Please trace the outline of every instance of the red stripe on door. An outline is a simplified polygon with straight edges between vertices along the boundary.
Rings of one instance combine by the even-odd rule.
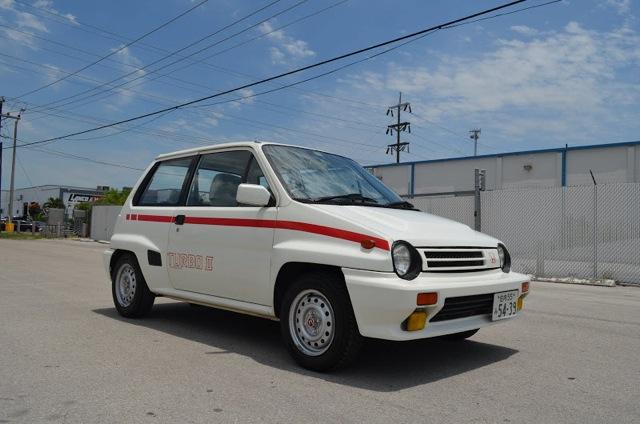
[[[132,215],[132,219],[136,220],[141,221],[155,222],[170,223],[174,221],[174,217],[172,216],[154,215],[138,214],[136,215]]]
[[[246,227],[279,229],[306,232],[359,243],[365,240],[371,240],[375,242],[375,247],[385,250],[390,250],[388,241],[384,239],[346,230],[313,224],[293,221],[282,221],[262,219],[226,218],[185,216],[184,224],[190,224]],[[170,216],[142,215],[138,214],[136,219],[140,221],[159,222],[173,222],[174,218]],[[131,215],[132,220],[135,215]]]

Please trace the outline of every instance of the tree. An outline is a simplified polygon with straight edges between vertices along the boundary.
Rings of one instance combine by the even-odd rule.
[[[43,205],[43,208],[46,210],[53,208],[54,209],[64,209],[65,207],[64,202],[59,198],[50,197]]]
[[[130,192],[130,188],[125,188],[121,190],[113,189],[106,191],[102,198],[98,199],[94,204],[101,205],[124,205],[125,202]]]
[[[130,188],[125,188],[121,190],[114,189],[110,189],[104,193],[102,197],[92,202],[83,202],[76,205],[75,209],[88,211],[89,215],[91,210],[94,205],[123,205],[128,197],[131,190]]]
[[[30,202],[29,206],[28,207],[29,216],[34,217],[38,216],[42,211],[42,207],[41,209],[39,202]]]

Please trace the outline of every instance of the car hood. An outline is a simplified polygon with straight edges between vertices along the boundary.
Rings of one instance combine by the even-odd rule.
[[[337,218],[364,226],[372,231],[393,241],[404,240],[417,247],[440,246],[479,247],[492,247],[497,246],[499,240],[482,233],[473,230],[468,226],[455,221],[419,211],[377,207],[336,205],[313,205]]]

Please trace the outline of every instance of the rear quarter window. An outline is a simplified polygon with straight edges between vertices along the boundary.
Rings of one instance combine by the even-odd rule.
[[[175,206],[179,205],[190,168],[194,160],[193,156],[159,162],[150,172],[145,178],[143,183],[136,194],[133,202],[135,206]]]

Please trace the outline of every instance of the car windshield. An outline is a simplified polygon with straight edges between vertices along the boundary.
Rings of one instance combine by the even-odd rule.
[[[263,150],[276,173],[291,197],[298,201],[310,203],[326,203],[374,206],[414,208],[404,201],[395,193],[376,178],[351,159],[336,155],[309,149],[289,146],[273,145],[264,145]]]

